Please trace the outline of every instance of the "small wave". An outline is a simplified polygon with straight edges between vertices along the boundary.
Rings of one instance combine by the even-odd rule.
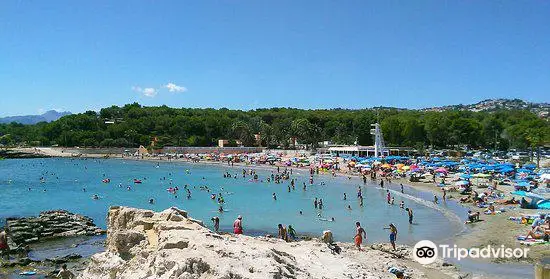
[[[455,222],[461,226],[461,232],[466,229],[461,218],[453,211],[437,205],[433,202],[414,196],[407,194],[405,194],[395,190],[386,188],[376,187],[376,189],[385,190],[389,190],[393,195],[405,198],[413,201],[419,204],[424,206],[438,211],[442,213],[445,217],[451,221]]]

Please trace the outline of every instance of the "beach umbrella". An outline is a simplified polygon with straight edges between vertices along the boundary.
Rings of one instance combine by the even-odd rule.
[[[463,173],[459,175],[459,177],[465,179],[469,179],[473,177],[469,174]]]
[[[447,173],[448,171],[444,168],[439,168],[435,170],[435,172],[442,173]]]
[[[520,173],[532,173],[533,171],[529,169],[523,168],[517,169],[517,172]]]
[[[526,164],[522,167],[525,169],[527,169],[532,170],[536,168],[536,165],[534,164]]]
[[[381,165],[381,168],[391,168],[391,165],[390,165],[386,163],[386,164]]]
[[[527,187],[531,186],[531,184],[527,182],[523,181],[519,182],[518,182],[514,185],[516,186],[523,187]]]
[[[412,167],[408,166],[403,166],[402,169],[404,170],[408,170]]]
[[[488,174],[481,173],[477,173],[475,174],[471,177],[480,178],[486,178],[491,176]]]
[[[469,184],[469,182],[467,181],[461,180],[463,181],[459,181],[454,184],[457,186],[464,186]]]
[[[527,192],[526,191],[525,196],[533,199],[545,200],[546,199],[542,196],[531,192]]]

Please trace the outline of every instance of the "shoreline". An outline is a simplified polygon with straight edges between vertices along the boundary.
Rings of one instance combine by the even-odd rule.
[[[504,245],[508,247],[525,247],[520,245],[515,240],[514,234],[525,232],[528,228],[508,220],[509,216],[527,213],[534,213],[527,210],[516,209],[497,215],[482,215],[482,219],[486,221],[466,226],[463,225],[464,229],[458,233],[448,238],[461,247],[478,247],[490,244],[494,246]],[[230,167],[226,163],[218,161],[205,161],[193,162],[183,159],[167,160],[161,157],[150,157],[140,158],[116,156],[105,156],[105,154],[84,154],[78,157],[70,153],[50,153],[46,151],[57,151],[50,148],[46,149],[38,149],[41,154],[43,152],[52,157],[79,158],[101,159],[103,158],[166,163],[183,163],[190,164],[215,165],[221,167]],[[394,190],[401,183],[405,186],[416,191],[441,195],[441,189],[432,183],[420,182],[411,182],[404,178],[392,179],[392,183],[386,188]],[[542,258],[549,255],[543,251],[535,251],[534,256],[530,253],[530,257],[523,261],[493,261],[489,262],[480,260],[471,260],[476,262],[503,265],[525,264],[532,265],[536,263]],[[261,165],[241,163],[235,163],[233,168],[255,168],[267,170],[273,170],[278,165]],[[483,209],[474,207],[470,204],[459,203],[457,199],[457,193],[448,192],[446,199],[456,201],[459,206],[465,210],[470,209],[480,211]],[[339,176],[344,176],[359,177],[357,173],[349,173],[345,170],[341,170],[335,173]],[[285,168],[306,172],[310,171],[308,167],[292,167],[280,166],[281,168]],[[537,248],[529,247],[533,250],[541,250]],[[507,186],[500,186],[501,189]]]

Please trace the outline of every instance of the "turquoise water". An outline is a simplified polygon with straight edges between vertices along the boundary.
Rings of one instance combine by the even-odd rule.
[[[458,206],[445,204],[436,206],[419,198],[430,198],[426,194],[407,188],[404,195],[394,190],[395,206],[387,205],[385,189],[378,188],[373,184],[363,185],[364,207],[360,208],[356,195],[357,187],[363,183],[358,178],[334,177],[327,175],[316,175],[314,184],[310,186],[308,170],[294,170],[294,176],[297,180],[296,189],[288,193],[289,180],[281,184],[248,181],[251,177],[242,178],[242,167],[229,167],[218,165],[161,162],[157,168],[157,162],[87,159],[72,159],[53,158],[45,159],[0,160],[0,218],[37,215],[42,210],[64,209],[92,217],[99,226],[105,227],[105,219],[108,207],[112,205],[132,206],[160,211],[173,205],[188,211],[192,217],[203,220],[211,227],[211,216],[219,216],[221,229],[229,232],[237,215],[242,215],[245,234],[258,235],[268,233],[276,234],[277,223],[292,224],[299,234],[320,235],[323,230],[331,229],[337,241],[351,241],[355,231],[355,222],[360,221],[367,232],[369,242],[387,241],[388,230],[382,230],[392,221],[399,230],[398,242],[410,244],[422,239],[441,240],[459,232],[462,226],[453,212]],[[226,213],[217,213],[218,204],[209,198],[211,194],[198,188],[205,184],[215,193],[224,191]],[[405,206],[414,209],[416,225],[409,225],[407,215],[398,205],[401,200],[405,200]],[[313,206],[314,197],[323,198],[324,210],[316,210]],[[274,170],[257,168],[257,174],[264,180]],[[165,190],[171,186],[178,186],[180,190],[177,198]],[[188,201],[183,187],[187,183],[193,196]],[[319,213],[325,218],[335,217],[335,222],[323,221],[316,217]],[[238,175],[238,179],[222,177],[225,171]],[[143,184],[133,184],[133,178],[142,179]],[[302,182],[308,183],[307,191],[302,191]],[[102,183],[103,178],[111,178],[111,183]],[[91,199],[94,194],[100,195],[99,201]],[[347,193],[348,201],[342,200],[343,192]],[[276,193],[277,201],[273,200],[272,193]],[[147,203],[153,197],[155,204]],[[351,211],[347,209],[348,204],[352,207]],[[389,185],[397,189],[399,185]],[[39,181],[44,176],[44,182]],[[129,192],[127,186],[132,188]]]

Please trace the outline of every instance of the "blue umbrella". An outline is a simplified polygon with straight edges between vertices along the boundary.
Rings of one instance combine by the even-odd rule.
[[[532,173],[532,170],[523,168],[521,168],[516,170],[518,171],[516,172],[521,173]]]
[[[527,164],[523,166],[524,169],[528,169],[532,170],[536,168],[536,165],[534,164]]]
[[[527,187],[531,186],[531,184],[527,182],[519,182],[518,184],[517,182],[515,186],[523,187]]]
[[[466,179],[470,179],[472,176],[469,174],[468,174],[462,173],[464,174],[460,174],[460,178]]]

